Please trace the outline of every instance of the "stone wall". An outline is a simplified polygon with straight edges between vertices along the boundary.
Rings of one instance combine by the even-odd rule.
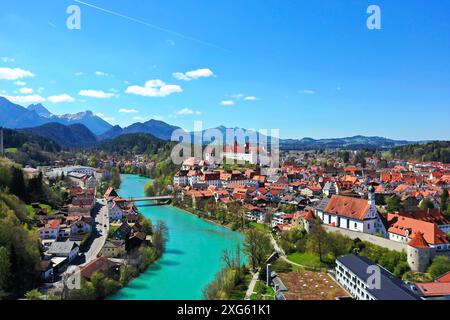
[[[364,233],[348,230],[327,225],[323,225],[324,229],[328,232],[336,232],[346,236],[352,239],[360,238],[362,241],[366,241],[379,246],[395,251],[402,252],[402,251],[407,252],[407,244],[394,241],[384,238]]]

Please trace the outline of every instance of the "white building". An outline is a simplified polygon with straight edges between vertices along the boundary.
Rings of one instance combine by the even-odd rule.
[[[324,224],[348,230],[371,234],[381,234],[386,235],[386,230],[377,210],[374,198],[374,194],[371,193],[368,200],[342,196],[333,195],[330,199],[324,198],[316,209],[316,216],[320,218]]]
[[[335,278],[356,300],[420,300],[420,297],[410,290],[402,281],[386,270],[370,261],[369,259],[352,254],[336,259]]]

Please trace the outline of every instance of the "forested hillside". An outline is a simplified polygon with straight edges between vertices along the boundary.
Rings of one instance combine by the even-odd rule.
[[[40,257],[40,243],[37,230],[31,228],[31,220],[24,202],[15,194],[27,194],[27,187],[33,187],[29,181],[25,181],[20,167],[8,160],[0,158],[0,300],[3,298],[16,298],[21,296],[27,291],[35,287],[38,283],[40,275],[39,267]]]
[[[438,141],[430,143],[410,145],[398,147],[391,150],[391,154],[393,158],[397,158],[412,161],[437,161],[445,163],[450,163],[450,141]]]

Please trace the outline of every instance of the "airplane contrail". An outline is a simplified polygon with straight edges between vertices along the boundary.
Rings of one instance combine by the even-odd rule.
[[[97,6],[83,1],[78,0],[74,0],[74,2],[87,6],[112,15],[126,19],[145,26],[156,30],[177,36],[181,38],[199,43],[209,46],[228,51],[227,50],[216,45],[202,40],[185,35],[178,32],[161,27],[126,15]]]

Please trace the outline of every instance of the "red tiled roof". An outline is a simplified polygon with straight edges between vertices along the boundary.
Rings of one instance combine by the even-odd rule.
[[[81,275],[85,278],[90,279],[95,272],[106,272],[112,268],[115,264],[109,260],[105,257],[101,257],[92,261],[85,266],[81,268]]]
[[[447,273],[436,279],[436,282],[446,283],[450,283],[450,272],[447,272]]]
[[[347,217],[352,219],[363,220],[367,214],[369,209],[369,204],[367,200],[360,199],[348,197],[333,195],[331,199],[329,200],[328,204],[324,210],[325,213],[329,213]]]
[[[450,283],[431,282],[433,283],[416,283],[416,285],[420,290],[423,294],[423,295],[427,297],[438,296],[445,296],[450,295]]]
[[[416,232],[412,239],[408,244],[413,247],[416,248],[420,248],[425,249],[429,248],[429,246],[423,235],[423,233],[417,232]]]
[[[424,238],[428,244],[436,245],[441,244],[446,244],[450,242],[446,235],[438,226],[438,225],[432,222],[424,221],[403,216],[397,214],[389,213],[387,219],[389,226],[388,231],[392,233],[397,234],[404,236],[406,235],[406,231],[409,231],[409,235],[411,236],[418,232],[422,233]]]

